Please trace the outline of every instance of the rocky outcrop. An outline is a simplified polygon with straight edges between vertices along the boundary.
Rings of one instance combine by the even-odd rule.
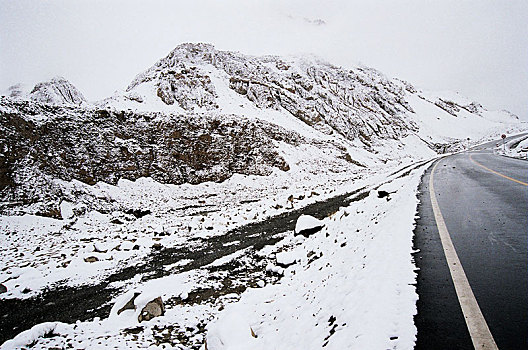
[[[128,93],[134,91],[142,84],[152,84],[157,92],[157,96],[167,105],[176,105],[186,110],[192,110],[197,107],[209,110],[222,109],[214,85],[211,81],[211,67],[227,75],[229,88],[251,101],[259,108],[283,109],[312,127],[328,134],[336,132],[351,140],[358,138],[366,143],[374,136],[393,138],[399,137],[416,128],[402,116],[407,112],[412,112],[412,108],[405,100],[405,92],[414,89],[409,83],[394,83],[375,70],[363,67],[352,70],[346,70],[316,59],[299,58],[288,61],[274,56],[253,57],[234,52],[220,51],[207,44],[184,44],[179,46],[166,57],[158,62],[151,68],[137,76],[127,88]]]
[[[20,202],[26,205],[38,202],[50,204],[36,212],[42,215],[60,217],[59,207],[61,194],[53,179],[59,179],[67,181],[76,180],[92,185],[100,180],[115,185],[120,178],[134,180],[142,177],[150,177],[161,183],[179,184],[188,183],[195,184],[207,181],[221,182],[235,174],[268,175],[274,167],[287,172],[290,166],[279,154],[274,143],[280,141],[297,145],[302,139],[298,134],[284,130],[276,125],[229,115],[190,114],[186,115],[168,115],[160,113],[136,113],[129,111],[114,111],[53,106],[2,98],[0,106],[0,191],[3,202]],[[18,111],[13,113],[1,112],[6,110]],[[10,211],[4,207],[1,212]],[[36,120],[32,117],[36,115],[40,117]]]
[[[435,103],[436,106],[442,109],[457,118],[457,114],[460,110],[460,106],[453,102],[448,100],[438,99]]]
[[[177,70],[160,71],[159,82],[157,89],[157,95],[166,105],[172,105],[176,103],[185,110],[192,110],[195,106],[200,108],[204,107],[208,110],[218,108],[215,101],[216,96],[215,88],[211,81],[210,77],[206,74],[201,73],[194,66],[188,69],[184,68]]]

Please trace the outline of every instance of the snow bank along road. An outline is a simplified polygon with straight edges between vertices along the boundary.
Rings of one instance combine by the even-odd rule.
[[[418,330],[417,349],[471,349],[482,340],[485,348],[494,348],[494,341],[499,349],[526,349],[528,336],[527,234],[528,220],[528,162],[495,155],[489,148],[496,143],[490,143],[468,152],[441,159],[425,174],[420,188],[421,196],[420,217],[416,228],[415,245],[420,251],[416,256],[417,265],[420,269],[418,276],[418,314],[415,319]],[[433,210],[430,191],[430,179],[433,175],[434,194],[448,232],[477,303],[483,315],[483,319],[469,315],[460,305],[467,301],[458,302],[464,286],[458,286],[456,293],[450,271],[459,267],[452,262],[449,269],[439,234]],[[487,326],[492,336],[486,340],[480,339],[471,328]]]
[[[0,322],[0,335],[6,340],[36,324],[37,330],[26,335],[22,332],[14,342],[5,342],[1,348],[15,348],[21,344],[34,344],[34,348],[70,346],[81,348],[133,348],[153,343],[157,344],[173,330],[181,333],[174,325],[182,320],[177,314],[184,313],[211,299],[218,299],[249,290],[246,296],[252,298],[260,296],[257,286],[270,285],[267,290],[281,294],[292,288],[303,296],[312,285],[305,280],[303,289],[294,283],[288,288],[288,278],[281,284],[274,284],[273,275],[264,281],[263,263],[251,254],[251,250],[265,251],[284,236],[284,231],[291,231],[301,213],[325,219],[326,228],[309,239],[285,238],[297,242],[294,249],[301,250],[303,263],[297,275],[286,268],[285,276],[302,278],[303,271],[317,271],[323,278],[323,282],[313,284],[320,295],[311,305],[324,311],[317,334],[321,343],[329,344],[327,348],[342,348],[343,342],[350,345],[349,333],[355,333],[354,344],[370,344],[372,339],[406,350],[414,341],[415,328],[411,319],[415,309],[414,266],[410,261],[413,221],[417,202],[415,192],[427,160],[404,168],[388,176],[395,181],[383,185],[376,191],[381,184],[377,183],[303,208],[290,211],[262,222],[243,226],[224,235],[199,240],[191,244],[193,250],[185,246],[157,251],[142,265],[120,271],[102,283],[92,286],[50,290],[38,298],[4,300],[0,305]],[[106,328],[107,322],[98,318],[108,316],[108,304],[116,293],[121,293],[112,282],[127,280],[139,272],[143,284],[157,280],[166,284],[165,288],[177,288],[167,284],[168,270],[164,268],[182,260],[193,261],[179,269],[178,274],[183,275],[186,270],[207,269],[209,278],[222,277],[222,286],[193,288],[185,297],[164,298],[169,315],[149,322],[146,326],[150,332],[164,322],[162,334],[139,336],[143,325],[125,329],[128,324],[121,325],[112,333]],[[324,285],[329,278],[340,286],[347,280],[355,287],[349,297],[353,299],[359,296],[362,302],[345,312],[341,302],[335,302],[337,296],[346,297],[346,293],[329,294]],[[258,343],[267,349],[265,342],[281,337],[266,336],[266,324],[274,332],[276,321],[252,328],[259,333]],[[335,262],[332,251],[346,259],[351,259],[338,264],[341,277],[335,280],[325,271]],[[305,338],[306,322],[298,322],[294,315],[280,322],[294,322],[300,329],[298,342]],[[304,296],[295,299],[299,304],[300,315],[312,322],[312,313],[306,313],[300,306],[305,304]],[[225,335],[218,327],[211,331],[212,341],[231,334],[230,328]],[[329,249],[316,255],[306,253],[305,244],[310,249]],[[248,257],[242,261],[233,255],[241,252]],[[43,323],[54,320],[76,324]],[[261,307],[278,307],[263,301]],[[192,348],[199,348],[202,344],[200,339]],[[344,233],[348,230],[354,233],[349,237]],[[327,308],[321,308],[325,302],[331,303]],[[232,316],[234,307],[224,317]],[[231,324],[220,321],[215,326]],[[205,331],[201,322],[199,332]],[[248,336],[250,341],[255,342],[256,338]],[[219,276],[218,269],[225,269]],[[285,332],[291,328],[281,327]],[[352,272],[357,274],[347,279]],[[388,210],[394,206],[399,210]]]
[[[73,323],[77,320],[84,320],[96,317],[106,317],[112,305],[108,302],[121,291],[111,286],[114,282],[128,280],[141,272],[144,281],[165,276],[171,274],[165,267],[180,261],[190,260],[194,262],[181,267],[180,273],[205,266],[222,257],[247,248],[261,249],[265,245],[274,244],[283,238],[280,233],[293,229],[296,219],[301,213],[310,215],[323,219],[340,208],[365,197],[370,192],[364,188],[295,210],[290,211],[262,222],[247,225],[222,235],[206,239],[197,238],[195,244],[156,251],[142,264],[126,268],[110,276],[103,283],[78,287],[62,287],[46,291],[36,298],[3,300],[0,304],[0,314],[7,317],[0,317],[0,343],[13,337],[21,331],[30,328],[36,324],[49,321],[59,321]],[[215,297],[210,290],[204,290],[198,293],[191,293],[188,299],[188,303],[199,302],[205,298]],[[218,295],[244,291],[226,288]],[[19,310],[15,313],[10,311]]]

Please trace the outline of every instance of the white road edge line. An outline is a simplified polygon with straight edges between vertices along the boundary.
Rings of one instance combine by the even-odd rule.
[[[437,201],[434,189],[433,178],[434,172],[440,161],[438,161],[432,169],[429,181],[429,189],[431,201],[435,219],[450,272],[455,288],[474,347],[477,350],[498,350],[497,346],[480,309],[474,295],[459,259],[448,231]]]

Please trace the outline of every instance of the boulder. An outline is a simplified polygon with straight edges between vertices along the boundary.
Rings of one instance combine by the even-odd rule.
[[[0,294],[3,293],[7,292],[7,287],[5,285],[1,284],[0,285]]]
[[[99,242],[95,242],[93,246],[94,246],[94,250],[93,251],[97,253],[106,253],[108,249],[106,249],[106,247],[100,243]]]
[[[300,260],[300,256],[299,252],[293,251],[289,251],[291,252],[281,252],[276,254],[276,257],[277,265],[281,267],[286,268],[294,264],[299,260]]]
[[[139,322],[152,320],[152,318],[164,315],[165,310],[163,302],[161,298],[162,297],[158,297],[153,300],[147,303],[143,309],[142,309],[140,315],[139,313],[138,320]]]
[[[322,222],[314,217],[307,215],[302,215],[298,218],[295,229],[294,235],[302,235],[307,237],[321,230],[325,226]]]

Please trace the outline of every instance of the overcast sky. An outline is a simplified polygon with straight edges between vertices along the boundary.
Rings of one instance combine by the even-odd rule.
[[[456,91],[493,109],[507,109],[528,120],[528,1],[488,0],[458,1],[397,0],[391,1],[322,1],[252,0],[122,1],[103,0],[97,1],[51,1],[0,0],[0,91],[17,82],[32,84],[58,75],[66,78],[79,88],[90,101],[112,95],[115,90],[124,89],[136,74],[149,67],[179,44],[185,42],[208,42],[220,49],[238,51],[249,54],[288,54],[313,53],[337,65],[352,67],[358,63],[376,68],[390,77],[400,77],[424,89]]]

